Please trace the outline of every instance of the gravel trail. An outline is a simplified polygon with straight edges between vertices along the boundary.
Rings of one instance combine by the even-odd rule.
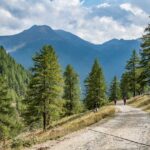
[[[114,118],[105,119],[91,126],[81,130],[68,135],[58,140],[50,141],[37,145],[33,146],[30,150],[40,150],[40,148],[44,150],[44,149],[51,150],[150,150],[150,116],[148,113],[144,112],[139,109],[133,108],[129,106],[124,106],[121,101],[119,104],[115,107],[120,109],[120,113],[119,111]]]

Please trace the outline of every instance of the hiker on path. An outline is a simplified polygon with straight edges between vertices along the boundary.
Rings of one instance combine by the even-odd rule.
[[[126,105],[126,97],[123,98],[124,105]]]
[[[117,101],[118,100],[114,99],[114,103],[116,106]]]

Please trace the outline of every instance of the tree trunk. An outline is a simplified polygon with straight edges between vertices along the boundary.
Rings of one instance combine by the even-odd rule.
[[[133,96],[135,97],[136,96],[136,92],[134,88]]]
[[[5,150],[6,148],[6,140],[4,138],[3,143],[3,149]]]
[[[46,112],[43,112],[43,130],[46,131]]]

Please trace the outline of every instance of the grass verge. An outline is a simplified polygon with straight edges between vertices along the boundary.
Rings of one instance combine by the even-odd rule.
[[[113,116],[115,113],[115,107],[110,105],[111,106],[105,106],[100,109],[96,112],[92,112],[92,111],[84,113],[77,115],[72,116],[67,118],[65,118],[56,123],[55,124],[56,127],[49,129],[45,132],[44,132],[41,130],[40,130],[33,132],[21,137],[21,136],[17,139],[15,139],[12,143],[12,148],[17,149],[23,149],[23,147],[29,147],[32,145],[44,142],[48,140],[53,140],[59,138],[75,131],[79,130],[83,128],[91,125],[99,121],[104,118],[108,117],[109,116]]]
[[[129,99],[127,103],[132,106],[138,108],[142,109],[142,110],[150,113],[150,95],[141,95],[143,96],[138,96],[130,99],[130,101]]]

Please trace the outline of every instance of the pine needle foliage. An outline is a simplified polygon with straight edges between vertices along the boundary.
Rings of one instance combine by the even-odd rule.
[[[0,140],[6,141],[5,140],[10,138],[11,137],[16,134],[17,129],[15,128],[19,127],[16,125],[19,125],[17,120],[16,117],[16,113],[14,105],[13,107],[13,102],[11,98],[8,97],[8,87],[6,83],[6,78],[0,74]]]
[[[138,81],[140,74],[139,66],[140,60],[139,56],[138,55],[134,49],[131,56],[131,57],[127,63],[126,68],[127,74],[128,72],[128,77],[130,85],[129,86],[130,90],[133,94],[133,96],[136,96],[138,93],[140,86],[139,82]]]
[[[86,94],[85,101],[86,107],[89,109],[94,109],[102,106],[106,101],[106,86],[104,77],[102,69],[98,61],[98,59],[95,59],[94,63],[92,67],[92,69],[85,81]]]
[[[80,96],[81,94],[80,90],[79,77],[77,73],[75,71],[71,65],[67,65],[66,69],[64,73],[64,81],[65,79],[64,84],[65,82],[64,91],[64,98],[66,101],[65,107],[66,109],[66,114],[69,115],[76,114],[82,111],[82,105]]]
[[[145,28],[145,32],[142,38],[142,42],[141,47],[142,48],[141,55],[141,63],[140,61],[142,72],[140,78],[141,83],[143,87],[146,86],[150,86],[150,24],[147,24],[149,25]]]
[[[109,99],[110,101],[119,100],[121,97],[120,85],[118,80],[116,76],[115,76],[112,81],[111,83],[110,90],[110,94]]]
[[[55,50],[50,45],[46,45],[41,49],[39,53],[37,53],[33,59],[34,63],[34,67],[32,69],[32,78],[30,83],[29,88],[25,102],[26,103],[25,118],[26,123],[32,127],[42,125],[43,129],[46,130],[47,126],[49,126],[52,121],[58,119],[61,115],[63,112],[63,106],[64,101],[62,100],[63,92],[63,87],[64,85],[63,78],[60,65],[59,65],[57,56],[56,55]]]

